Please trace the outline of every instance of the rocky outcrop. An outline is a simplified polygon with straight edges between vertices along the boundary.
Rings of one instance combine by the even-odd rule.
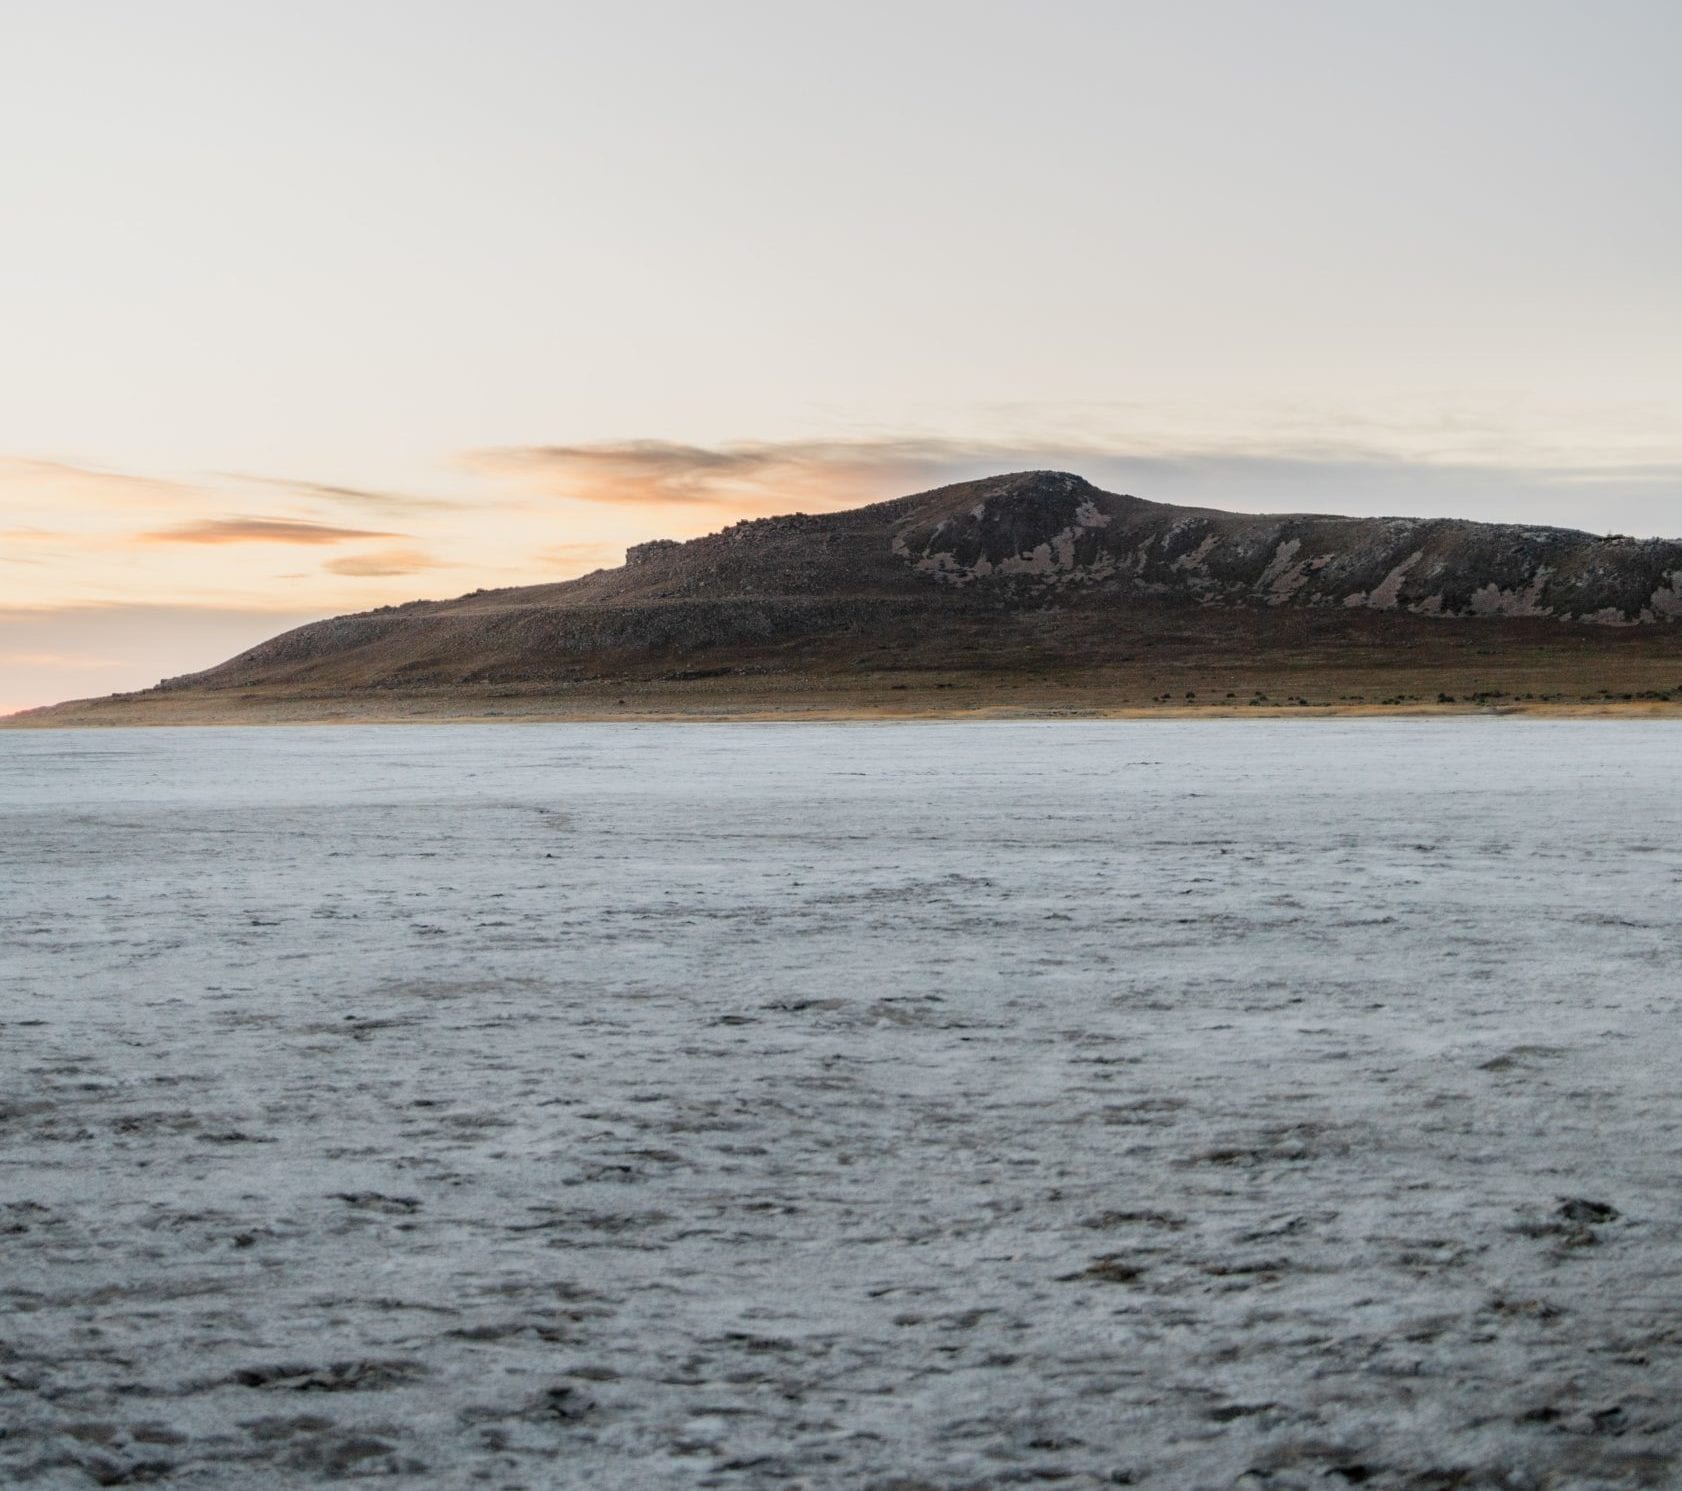
[[[892,550],[918,572],[947,585],[970,586],[1023,577],[1048,588],[1098,587],[1139,596],[1179,597],[1207,604],[1297,605],[1398,610],[1445,618],[1544,617],[1610,626],[1682,620],[1682,542],[1600,537],[1572,530],[1440,520],[1248,515],[1176,508],[1100,491],[1066,473],[1030,473],[971,485],[978,499],[970,506],[948,500],[932,522],[914,519],[892,535]]]
[[[1067,472],[1028,472],[965,483],[849,511],[750,520],[689,542],[653,541],[630,549],[625,566],[554,585],[490,591],[336,618],[291,631],[209,671],[165,682],[168,690],[279,685],[344,690],[589,678],[627,663],[783,650],[778,666],[795,666],[818,640],[916,656],[956,648],[982,659],[1009,634],[1043,640],[1057,632],[1104,638],[1121,649],[1144,613],[1178,609],[1310,610],[1355,621],[1373,613],[1469,624],[1496,619],[1564,622],[1603,627],[1664,626],[1682,620],[1682,542],[1600,537],[1564,529],[1425,519],[1243,514],[1171,506],[1106,492]]]

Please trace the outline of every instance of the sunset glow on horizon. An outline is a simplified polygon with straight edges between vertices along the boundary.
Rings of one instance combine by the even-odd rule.
[[[559,580],[619,562],[628,543],[706,533],[744,516],[848,507],[999,470],[1055,466],[1140,497],[1238,509],[1430,514],[1682,536],[1682,192],[1674,179],[1682,128],[1673,76],[1682,12],[1657,0],[1454,5],[955,3],[829,7],[720,3],[285,6],[69,1],[12,18],[0,67],[0,118],[19,147],[1,164],[6,351],[0,362],[0,711],[147,684],[206,665],[303,619],[414,599]]]

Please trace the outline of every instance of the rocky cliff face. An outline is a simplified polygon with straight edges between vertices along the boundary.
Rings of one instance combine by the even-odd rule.
[[[1181,598],[1205,604],[1365,608],[1451,618],[1498,616],[1547,617],[1613,626],[1682,619],[1682,542],[1603,538],[1572,530],[1402,518],[1362,519],[1325,516],[1255,516],[1171,507],[1101,492],[1073,475],[1030,473],[972,485],[974,504],[941,500],[896,529],[891,548],[915,570],[947,585],[972,586],[1007,580],[1047,589],[1090,587],[1138,597]]]
[[[1325,616],[1383,614],[1468,622],[1483,618],[1533,618],[1606,627],[1659,626],[1682,619],[1682,542],[1602,538],[1569,530],[1441,520],[1249,515],[1170,506],[1102,491],[1074,474],[1033,471],[965,483],[845,512],[751,520],[689,542],[655,541],[631,549],[625,566],[560,584],[487,592],[328,620],[284,634],[206,673],[168,681],[164,687],[232,687],[280,683],[351,690],[583,677],[597,662],[687,657],[704,650],[790,648],[847,637],[916,654],[964,632],[971,654],[1029,629],[1042,641],[1058,629],[1122,643],[1143,612],[1308,609]]]

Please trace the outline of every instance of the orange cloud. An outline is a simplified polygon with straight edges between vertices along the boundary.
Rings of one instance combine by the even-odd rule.
[[[354,577],[396,576],[449,567],[420,550],[397,548],[344,557],[329,561],[323,566],[326,570],[338,575]]]
[[[404,535],[389,532],[346,528],[302,520],[262,517],[233,517],[195,521],[136,535],[141,541],[151,543],[222,544],[257,542],[286,544],[326,545],[371,538],[396,538]]]
[[[988,456],[987,448],[948,440],[910,438],[742,443],[709,447],[645,440],[603,444],[514,447],[471,452],[463,459],[474,469],[514,479],[549,494],[597,504],[624,506],[711,506],[735,511],[805,507],[836,508],[899,494],[920,482],[941,479],[948,468]]]

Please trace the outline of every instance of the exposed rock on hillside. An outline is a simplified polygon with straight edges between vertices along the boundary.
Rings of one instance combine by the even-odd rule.
[[[635,545],[624,566],[558,584],[490,591],[333,618],[280,635],[221,665],[118,700],[131,718],[237,705],[245,714],[282,701],[395,699],[550,698],[574,709],[637,706],[665,686],[709,678],[721,709],[875,689],[867,706],[951,708],[933,689],[991,690],[999,708],[1059,708],[1077,683],[1102,707],[1249,699],[1391,704],[1458,698],[1674,698],[1682,662],[1682,542],[1605,538],[1564,529],[1425,519],[1243,514],[1171,506],[1102,491],[1071,473],[1027,472],[964,483],[848,511],[750,520],[692,541]]]
[[[1601,538],[1570,530],[1425,519],[1250,515],[1177,507],[1104,492],[1071,473],[1030,472],[965,483],[851,511],[751,520],[688,542],[658,541],[634,547],[624,567],[560,584],[490,592],[336,618],[288,632],[213,670],[169,681],[166,687],[210,687],[315,678],[363,687],[540,678],[592,655],[687,654],[698,649],[779,643],[817,635],[919,632],[975,611],[1042,611],[1048,604],[1119,612],[1162,603],[1208,607],[1293,607],[1404,612],[1435,618],[1532,617],[1622,626],[1682,619],[1682,543]]]
[[[1330,605],[1448,617],[1535,616],[1616,625],[1682,618],[1682,542],[1600,538],[1572,530],[1405,518],[1366,519],[1324,516],[1256,516],[1172,507],[1099,491],[1077,477],[1056,473],[1030,473],[929,493],[909,522],[896,528],[891,545],[920,572],[955,585],[1019,576],[1048,585],[1100,586],[1122,595],[1190,598],[1205,604]],[[965,507],[960,492],[977,500]]]

